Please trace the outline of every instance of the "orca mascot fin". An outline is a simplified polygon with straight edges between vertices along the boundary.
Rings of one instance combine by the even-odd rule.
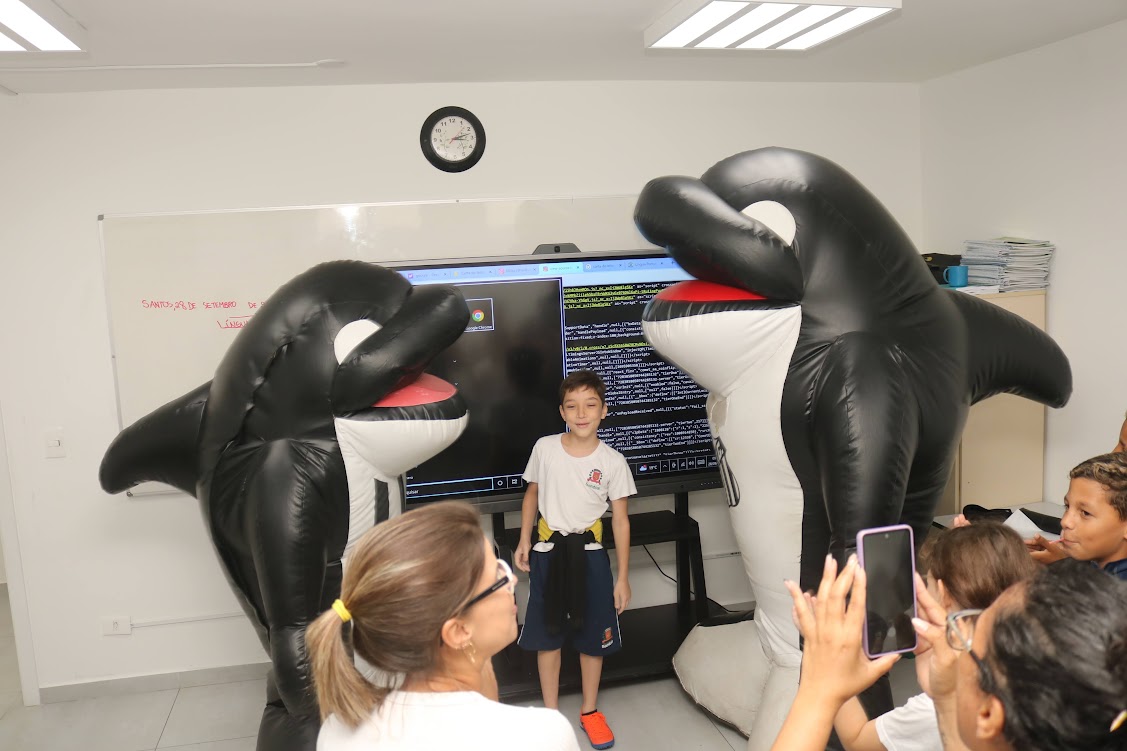
[[[121,492],[143,482],[155,481],[164,483],[195,496],[198,473],[195,459],[198,449],[198,439],[211,385],[210,381],[164,405],[122,431],[114,440],[105,453],[99,471],[100,484],[107,493]]]
[[[969,358],[967,371],[971,405],[1000,392],[1014,394],[1057,408],[1063,407],[1071,396],[1072,378],[1069,363],[1061,348],[1045,333],[1028,322],[994,305],[966,293],[951,291],[951,295],[965,320],[968,332]]]

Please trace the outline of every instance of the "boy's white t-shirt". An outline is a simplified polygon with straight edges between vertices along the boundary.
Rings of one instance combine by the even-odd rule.
[[[582,533],[593,525],[607,510],[609,501],[635,495],[637,490],[628,465],[623,455],[601,441],[589,456],[577,457],[568,454],[562,443],[562,434],[541,437],[535,445],[523,476],[526,482],[538,484],[538,504],[540,513],[552,530],[567,534]]]
[[[509,706],[490,700],[475,692],[426,693],[394,691],[371,717],[357,728],[351,729],[331,715],[322,726],[317,741],[317,751],[445,751],[452,749],[463,751],[492,751],[532,746],[543,751],[579,751],[574,729],[558,710],[541,708]]]
[[[943,745],[939,734],[937,717],[933,701],[926,694],[922,693],[910,698],[905,705],[876,718],[876,728],[879,739],[888,751],[942,751]]]

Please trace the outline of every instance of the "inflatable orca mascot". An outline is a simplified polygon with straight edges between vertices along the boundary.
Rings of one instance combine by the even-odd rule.
[[[841,560],[854,547],[857,530],[903,522],[912,526],[918,542],[924,539],[947,481],[970,404],[1005,391],[1059,408],[1071,394],[1071,372],[1066,358],[1050,338],[1030,324],[974,296],[939,288],[906,234],[876,198],[838,165],[814,155],[776,147],[738,154],[715,165],[702,178],[666,177],[651,181],[640,194],[634,217],[643,236],[667,251],[695,279],[660,292],[644,311],[643,330],[655,349],[710,392],[707,409],[739,548],[758,604],[753,621],[693,630],[674,661],[688,691],[710,710],[748,733],[750,751],[770,748],[796,691],[801,651],[783,578],[800,581],[805,590],[817,585],[828,550]],[[751,217],[764,208],[794,222],[781,236]],[[866,698],[870,714],[892,708],[887,682]]]
[[[352,541],[401,508],[397,477],[454,442],[468,422],[467,407],[451,385],[422,372],[432,357],[455,341],[468,323],[468,309],[459,292],[443,285],[415,288],[397,273],[362,261],[339,261],[316,266],[281,287],[238,334],[210,382],[151,413],[123,431],[107,450],[99,472],[103,489],[114,494],[144,481],[162,481],[198,498],[210,534],[227,575],[273,663],[257,746],[264,751],[314,751],[319,720],[304,643],[304,628],[339,596],[343,558]]]

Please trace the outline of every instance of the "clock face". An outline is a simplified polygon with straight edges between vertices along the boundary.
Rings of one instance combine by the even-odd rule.
[[[431,144],[436,155],[449,162],[460,162],[470,157],[475,150],[478,142],[477,133],[473,127],[465,118],[455,115],[444,118],[434,125],[431,130]]]
[[[420,144],[424,157],[435,167],[446,172],[461,172],[472,168],[482,157],[486,143],[486,134],[480,120],[472,113],[464,108],[451,106],[438,109],[425,119],[420,134]]]

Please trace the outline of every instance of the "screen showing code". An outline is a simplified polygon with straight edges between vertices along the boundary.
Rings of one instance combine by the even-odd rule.
[[[462,337],[433,361],[428,371],[456,385],[469,409],[469,427],[450,448],[406,474],[406,497],[410,504],[456,497],[475,502],[520,495],[525,487],[521,477],[536,439],[566,430],[559,412],[558,386],[567,373],[584,368],[597,372],[607,385],[608,415],[599,428],[600,439],[624,455],[636,480],[715,475],[717,465],[705,411],[706,392],[674,366],[661,358],[645,340],[640,321],[648,300],[669,285],[690,277],[664,255],[644,253],[632,256],[594,257],[576,261],[495,260],[397,269],[414,284],[443,283],[457,285],[467,302],[471,318]]]

